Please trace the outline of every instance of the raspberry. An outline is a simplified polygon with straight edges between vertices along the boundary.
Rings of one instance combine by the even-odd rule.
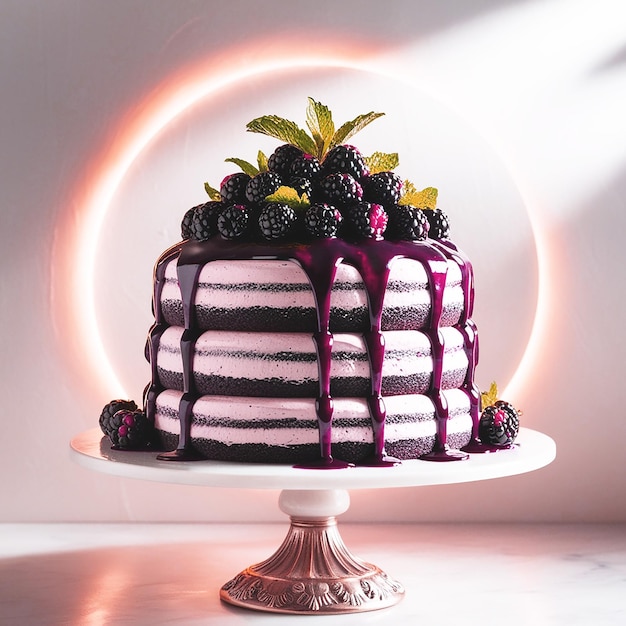
[[[318,159],[311,155],[307,154],[302,154],[302,155],[293,160],[289,169],[289,175],[292,177],[302,178],[312,180],[318,178],[321,170],[321,167]]]
[[[312,204],[307,210],[304,218],[306,230],[313,236],[319,238],[326,238],[335,237],[343,218],[339,210],[334,207],[327,204]]]
[[[214,201],[210,201],[195,208],[192,218],[190,231],[192,238],[199,241],[203,241],[207,240],[218,233],[217,223],[218,217],[224,206],[221,202]]]
[[[390,171],[382,171],[366,177],[361,181],[364,193],[364,200],[371,202],[381,204],[386,208],[397,203],[400,197],[403,181],[398,175]]]
[[[342,173],[334,173],[327,176],[320,181],[318,189],[322,200],[332,205],[339,207],[345,207],[362,199],[363,193],[361,185],[350,174]]]
[[[429,224],[424,211],[415,207],[408,205],[395,205],[387,209],[389,218],[388,226],[385,238],[392,239],[413,241],[426,239],[429,229]]]
[[[428,237],[432,239],[444,239],[448,237],[449,233],[449,222],[446,214],[439,209],[432,210],[425,210],[424,213],[425,213],[429,223],[429,228]]]
[[[289,205],[278,203],[268,203],[262,210],[258,220],[260,231],[265,238],[271,240],[284,238],[292,228],[296,220],[296,216],[294,211]]]
[[[276,192],[282,184],[282,179],[278,174],[268,171],[262,172],[250,179],[247,185],[245,194],[248,202],[255,203],[259,203],[264,201],[266,197]]]
[[[499,446],[506,446],[512,444],[519,432],[519,412],[510,403],[499,400],[487,407],[482,411],[479,423],[479,436],[482,442],[487,444]]]
[[[339,173],[349,174],[357,180],[369,174],[369,170],[362,155],[355,147],[348,145],[338,145],[331,149],[327,154],[323,161],[322,168],[324,175]]]
[[[220,186],[220,194],[222,201],[226,204],[233,204],[246,202],[246,186],[251,179],[250,175],[240,172],[228,176],[223,179]]]
[[[283,144],[277,148],[268,160],[268,169],[284,177],[288,176],[290,167],[293,160],[303,155],[304,154],[302,150],[290,144]]]
[[[248,209],[242,205],[236,204],[227,207],[220,212],[217,221],[217,228],[222,237],[226,239],[235,239],[243,236],[248,231],[250,223],[250,214]]]
[[[383,207],[379,204],[364,202],[360,202],[351,206],[345,216],[347,229],[349,234],[358,237],[371,238],[380,239],[387,228],[388,216]]]

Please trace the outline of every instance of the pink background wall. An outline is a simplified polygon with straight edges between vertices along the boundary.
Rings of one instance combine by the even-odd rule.
[[[303,122],[307,95],[325,102],[340,122],[372,109],[388,113],[354,140],[365,151],[399,151],[401,174],[419,185],[439,187],[441,205],[452,220],[454,238],[474,261],[477,281],[476,319],[481,337],[480,385],[486,388],[493,379],[524,414],[523,425],[548,433],[558,444],[557,460],[547,468],[525,476],[454,486],[353,492],[347,520],[480,520],[605,521],[626,519],[625,403],[623,235],[626,224],[626,21],[620,0],[487,1],[483,2],[394,0],[369,6],[357,1],[263,2],[4,0],[0,4],[0,137],[0,233],[3,263],[0,275],[2,427],[4,448],[0,458],[0,521],[85,520],[281,520],[274,492],[205,489],[138,482],[92,473],[71,462],[67,444],[73,435],[96,425],[101,406],[118,394],[139,399],[149,374],[141,351],[150,322],[151,268],[160,251],[177,240],[183,211],[204,200],[203,181],[216,185],[233,167],[223,162],[230,155],[253,160],[259,147],[269,155],[277,142],[244,132],[246,121],[271,112]]]

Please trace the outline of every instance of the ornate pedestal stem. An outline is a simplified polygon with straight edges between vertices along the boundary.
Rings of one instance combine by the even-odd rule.
[[[392,606],[402,599],[404,591],[400,584],[390,579],[380,569],[353,556],[345,546],[337,528],[336,516],[346,511],[349,506],[349,493],[342,490],[285,490],[280,494],[279,507],[292,518],[289,530],[281,546],[270,558],[258,564],[250,566],[222,587],[220,596],[223,601],[239,606],[262,611],[297,614],[323,614],[368,611]]]

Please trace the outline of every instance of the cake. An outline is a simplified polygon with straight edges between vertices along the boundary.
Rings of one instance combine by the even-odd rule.
[[[421,191],[395,173],[398,155],[376,153],[367,159],[346,140],[381,114],[363,114],[335,130],[329,108],[309,98],[306,121],[311,135],[276,115],[257,118],[247,128],[283,140],[269,158],[259,151],[256,165],[232,157],[242,171],[224,178],[218,190],[205,183],[210,200],[187,211],[182,222],[182,240],[164,252],[155,264],[153,307],[155,321],[147,339],[146,356],[151,366],[151,380],[144,393],[142,410],[130,401],[112,401],[104,410],[99,423],[117,447],[159,447],[161,459],[280,463],[309,467],[341,467],[352,464],[388,465],[410,459],[463,460],[471,453],[511,447],[519,426],[517,410],[493,396],[486,412],[474,377],[478,358],[478,333],[472,318],[474,291],[472,263],[449,237],[448,217],[436,206],[437,190],[428,187]]]

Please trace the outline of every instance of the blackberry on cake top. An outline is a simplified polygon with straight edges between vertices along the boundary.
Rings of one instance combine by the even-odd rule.
[[[398,205],[396,204],[387,209],[389,219],[387,231],[389,238],[398,240],[419,241],[427,239],[429,229],[429,223],[425,211],[410,205]]]
[[[359,202],[363,196],[363,189],[356,179],[351,174],[345,173],[332,173],[321,180],[318,187],[320,199],[331,204],[341,207],[346,207],[353,203]]]
[[[223,203],[215,201],[209,201],[195,208],[191,216],[188,229],[189,237],[185,237],[185,230],[183,227],[183,238],[192,238],[200,241],[204,241],[209,239],[218,233],[217,222],[220,213],[224,207]]]
[[[248,232],[251,220],[249,211],[247,207],[239,204],[235,204],[227,207],[218,215],[217,226],[220,235],[226,239],[236,239],[242,236]]]
[[[339,210],[333,206],[323,203],[310,205],[306,212],[305,217],[305,225],[306,229],[313,237],[320,238],[325,238],[336,237],[343,218]]]
[[[359,202],[350,206],[349,210],[345,212],[345,229],[349,238],[363,238],[382,239],[388,223],[388,216],[382,205],[366,202]]]
[[[328,152],[322,164],[322,168],[325,175],[336,173],[344,173],[349,174],[358,180],[370,174],[369,169],[363,156],[358,149],[350,145],[337,145]]]
[[[276,240],[285,238],[296,222],[296,215],[293,209],[287,204],[275,203],[269,202],[261,211],[258,222],[262,235],[269,240]]]
[[[230,175],[224,178],[220,185],[219,195],[221,200],[225,203],[229,204],[245,202],[246,198],[246,189],[248,184],[251,179],[250,175],[244,172],[239,172]]]
[[[364,192],[364,199],[370,202],[381,204],[386,207],[396,204],[400,199],[403,183],[401,177],[396,173],[389,171],[384,171],[373,174],[362,179],[361,182]]]
[[[299,148],[290,144],[283,144],[277,148],[268,159],[267,166],[268,166],[268,170],[276,173],[284,177],[289,176],[291,165],[295,159],[304,155],[305,153]]]

